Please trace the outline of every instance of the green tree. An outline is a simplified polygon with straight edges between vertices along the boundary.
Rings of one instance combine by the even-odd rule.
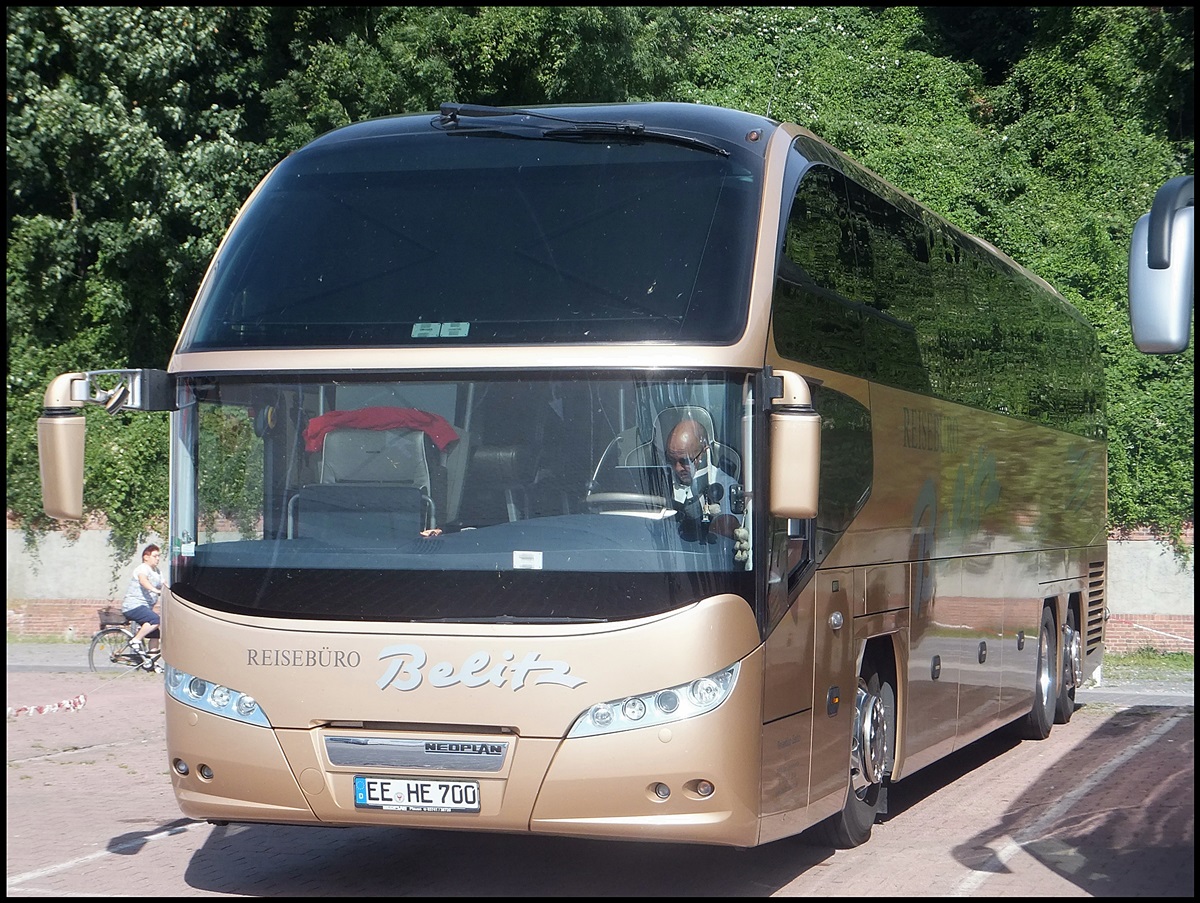
[[[805,125],[954,223],[987,239],[1058,287],[1097,326],[1106,360],[1110,430],[1110,519],[1116,529],[1146,525],[1171,538],[1193,518],[1193,353],[1151,358],[1133,350],[1126,311],[1126,259],[1130,230],[1166,178],[1194,171],[1194,19],[1190,7],[14,7],[7,10],[8,283],[7,508],[32,531],[50,526],[41,509],[34,426],[46,384],[64,370],[164,366],[208,261],[239,205],[275,162],[318,134],[363,118],[434,109],[444,101],[521,105],[638,100],[682,100],[736,107]],[[166,527],[167,439],[164,415],[111,417],[90,409],[85,508],[109,518],[119,553],[130,553],[145,529]]]
[[[274,138],[268,139],[278,149],[292,150],[326,131],[366,118],[437,109],[444,101],[507,105],[661,99],[678,79],[697,12],[686,8],[612,7],[380,7],[309,11],[295,15],[294,60],[263,92],[271,114]]]
[[[1194,351],[1163,357],[1144,356],[1132,345],[1127,310],[1127,255],[1132,226],[1149,207],[1157,187],[1174,175],[1194,172],[1194,73],[1192,8],[1113,7],[945,8],[893,7],[790,8],[734,7],[714,10],[690,57],[690,99],[765,113],[805,125],[955,224],[984,238],[1055,285],[1097,328],[1105,360],[1109,425],[1109,523],[1118,531],[1143,526],[1178,544],[1182,527],[1194,519],[1193,441]]]
[[[688,11],[650,8],[432,7],[14,7],[7,10],[8,282],[7,509],[33,533],[52,526],[41,510],[35,427],[45,387],[58,372],[165,365],[205,268],[240,203],[276,161],[317,134],[358,119],[434,108],[445,100],[511,103],[652,96],[670,81],[686,47]],[[90,408],[84,509],[108,519],[118,554],[129,554],[147,529],[164,531],[167,508],[167,421],[164,415],[110,417]]]
[[[263,170],[262,148],[240,140],[246,49],[240,36],[254,14],[227,8],[21,7],[8,9],[8,95],[6,129],[8,152],[8,343],[7,426],[8,508],[33,528],[47,526],[41,511],[34,425],[45,386],[57,371],[147,366],[164,367],[200,277],[233,213]],[[157,415],[120,425],[90,411],[85,508],[106,515],[119,553],[129,553],[147,528],[165,531],[167,492],[166,417]]]

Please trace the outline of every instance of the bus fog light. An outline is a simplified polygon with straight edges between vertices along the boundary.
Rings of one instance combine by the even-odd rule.
[[[212,780],[213,776],[213,771],[207,764],[201,764],[198,769],[199,776],[205,780]]]
[[[658,799],[665,800],[669,798],[671,793],[670,788],[665,784],[660,782],[653,785],[653,790],[655,795]]]
[[[702,797],[708,797],[712,795],[715,789],[714,785],[710,781],[704,780],[699,780],[696,784],[696,793]]]
[[[175,759],[173,763],[173,767],[177,774],[184,776],[188,776],[190,769],[186,762],[180,759]]]

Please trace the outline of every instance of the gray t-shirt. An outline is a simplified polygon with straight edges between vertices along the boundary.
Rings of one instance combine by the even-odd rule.
[[[152,593],[141,584],[139,576],[144,575],[150,584],[160,590],[163,582],[161,574],[148,563],[143,562],[135,569],[126,593],[122,602],[122,612],[129,612],[141,606],[153,607],[159,599],[158,594]]]

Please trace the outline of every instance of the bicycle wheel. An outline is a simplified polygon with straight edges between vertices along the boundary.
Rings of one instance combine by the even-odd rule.
[[[89,648],[89,666],[92,671],[105,671],[125,669],[138,664],[141,660],[127,646],[133,635],[122,628],[108,628],[95,633]]]

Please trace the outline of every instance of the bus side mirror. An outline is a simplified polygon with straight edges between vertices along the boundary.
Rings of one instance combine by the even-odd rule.
[[[44,398],[43,414],[37,421],[39,464],[42,489],[43,507],[49,517],[59,520],[81,520],[83,515],[83,480],[85,437],[85,419],[80,409],[84,403],[73,390],[77,383],[86,379],[82,373],[67,373],[56,377],[47,389]]]
[[[1129,256],[1129,299],[1132,334],[1136,347],[1145,353],[1163,354],[1183,351],[1188,345],[1194,293],[1194,176],[1181,176],[1168,181],[1157,192],[1150,213],[1140,218],[1134,227]]]
[[[773,400],[769,423],[770,485],[770,511],[775,516],[791,519],[809,519],[817,514],[820,463],[821,417],[812,406],[811,393],[807,383],[798,373],[776,370],[771,375],[782,379],[782,391]]]

